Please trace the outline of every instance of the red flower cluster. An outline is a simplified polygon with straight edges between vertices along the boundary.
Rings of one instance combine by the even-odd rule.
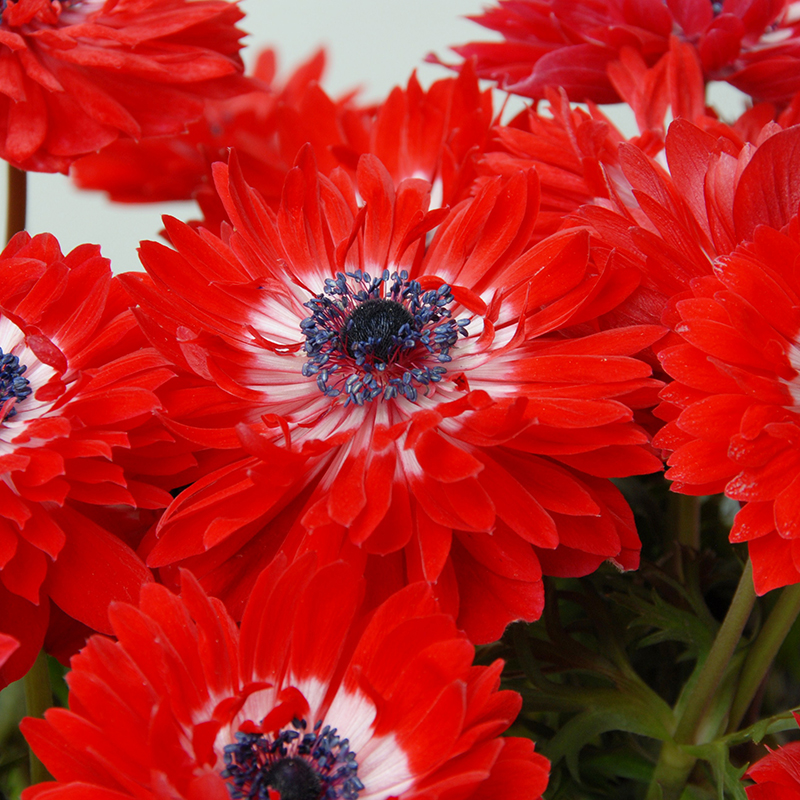
[[[72,662],[70,709],[53,709],[23,729],[57,780],[27,789],[23,798],[257,798],[261,800],[489,800],[502,795],[538,798],[546,787],[548,766],[529,739],[499,738],[521,709],[518,694],[499,690],[502,663],[473,667],[474,644],[495,641],[511,620],[536,620],[544,605],[543,576],[585,576],[607,559],[623,570],[637,567],[640,547],[631,511],[611,479],[656,471],[662,466],[642,425],[661,387],[650,366],[665,330],[649,299],[666,303],[674,288],[628,245],[659,213],[641,199],[668,177],[648,160],[662,148],[663,130],[626,141],[596,109],[572,110],[564,90],[550,92],[553,120],[531,109],[505,127],[495,124],[490,92],[480,90],[473,61],[424,91],[414,76],[375,107],[330,99],[318,85],[325,59],[320,53],[277,88],[273,54],[263,53],[251,80],[240,77],[238,5],[218,0],[11,0],[2,4],[1,155],[19,168],[64,171],[78,156],[98,150],[75,167],[76,180],[129,202],[196,197],[205,215],[204,226],[165,221],[171,247],[144,241],[140,255],[148,273],[113,278],[97,247],[86,245],[64,256],[52,236],[17,236],[0,257],[0,677],[6,683],[25,672],[42,646],[63,659],[99,630]],[[641,112],[658,129],[659,97]],[[615,213],[633,223],[605,238]],[[753,153],[741,144],[735,155],[744,165]]]
[[[517,715],[522,700],[515,692],[498,691],[501,661],[486,667],[472,666],[473,648],[448,615],[440,612],[427,584],[411,584],[368,615],[363,607],[363,580],[355,568],[340,561],[317,570],[310,555],[286,566],[275,564],[260,576],[246,607],[240,631],[219,602],[206,596],[191,574],[182,573],[180,599],[155,583],[144,587],[140,605],[112,604],[110,614],[117,642],[95,636],[73,661],[70,675],[71,709],[49,709],[45,720],[25,719],[22,731],[58,782],[40,784],[22,792],[24,800],[67,798],[208,798],[251,797],[318,798],[486,800],[513,792],[522,798],[539,798],[547,783],[548,764],[528,739],[499,737]]]
[[[460,73],[423,89],[414,76],[375,107],[321,90],[322,52],[278,86],[273,53],[263,53],[250,80],[240,77],[238,5],[218,0],[11,0],[1,4],[0,156],[25,169],[64,170],[77,156],[106,147],[75,164],[76,181],[127,202],[195,197],[206,217],[202,225],[165,219],[168,244],[142,242],[143,272],[113,278],[97,247],[86,245],[64,256],[52,236],[15,236],[0,258],[0,678],[19,678],[42,645],[64,658],[94,629],[117,638],[93,637],[72,663],[70,707],[24,723],[26,734],[57,780],[27,789],[23,800],[155,798],[285,800],[489,800],[501,796],[539,797],[547,782],[547,764],[528,739],[498,738],[519,712],[520,697],[498,689],[502,663],[473,667],[474,645],[495,641],[512,620],[536,620],[544,604],[543,576],[585,576],[607,560],[624,570],[638,566],[640,545],[630,509],[611,479],[659,471],[665,451],[675,492],[723,493],[743,503],[730,538],[748,542],[758,592],[800,581],[800,264],[799,100],[788,102],[797,78],[777,71],[795,63],[797,28],[783,1],[565,3],[561,0],[503,0],[478,21],[505,34],[507,43],[466,45]],[[704,106],[705,81],[719,77],[781,107],[757,106],[729,127]],[[477,76],[493,77],[515,92],[549,101],[500,126]],[[572,109],[569,98],[611,102],[620,95],[634,107],[641,134],[627,140],[597,108]],[[786,748],[752,769],[751,778],[788,796],[794,749]],[[677,120],[663,130],[668,106]]]
[[[491,92],[481,92],[472,65],[464,65],[457,77],[437,81],[425,92],[413,74],[406,88],[396,87],[380,106],[360,106],[352,96],[334,102],[319,85],[326,59],[321,51],[295,71],[282,87],[274,87],[275,55],[269,49],[260,55],[253,74],[253,91],[234,98],[207,103],[204,116],[181,136],[146,139],[140,142],[121,140],[75,163],[71,173],[79,187],[106,191],[113,200],[126,203],[196,198],[204,213],[203,226],[217,232],[226,214],[213,187],[211,167],[214,162],[227,160],[229,147],[235,149],[245,178],[273,209],[279,205],[284,180],[303,144],[312,144],[319,170],[328,176],[338,166],[354,175],[360,155],[367,153],[377,154],[396,182],[416,176],[435,184],[436,205],[456,202],[467,195],[475,174],[475,162],[488,141],[492,113]]]
[[[0,157],[23,169],[65,173],[75,157],[98,150],[123,135],[135,138],[178,133],[202,114],[206,99],[242,92],[239,40],[244,33],[233,26],[243,15],[236,5],[222,0],[19,0],[1,3],[0,40],[2,66],[0,84]]]
[[[160,404],[152,391],[173,375],[162,356],[147,346],[129,308],[130,299],[96,246],[85,245],[63,256],[53,236],[17,234],[0,256],[0,473],[0,631],[15,637],[21,646],[0,669],[2,686],[24,674],[40,650],[50,615],[50,599],[68,615],[96,630],[109,632],[106,609],[111,600],[134,600],[151,575],[133,550],[149,522],[131,510],[164,508],[171,496],[150,483],[147,448],[167,437],[151,414]]]
[[[505,90],[528,97],[541,98],[548,87],[564,89],[572,100],[614,104],[621,99],[608,68],[633,55],[649,67],[661,60],[664,73],[681,68],[682,55],[670,44],[671,38],[691,46],[694,61],[705,80],[724,80],[758,100],[786,103],[800,88],[797,66],[798,21],[791,15],[789,0],[725,0],[721,2],[689,0],[685,2],[601,0],[590,4],[558,0],[498,0],[498,5],[471,19],[503,35],[505,42],[475,42],[452,49],[466,58],[475,58],[479,76],[496,81]]]

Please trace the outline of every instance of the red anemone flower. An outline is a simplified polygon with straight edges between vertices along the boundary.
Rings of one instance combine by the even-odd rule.
[[[279,798],[346,800],[485,800],[500,796],[539,798],[547,783],[548,764],[527,739],[499,737],[520,711],[521,697],[512,691],[498,691],[502,661],[488,666],[471,666],[475,649],[437,605],[427,584],[410,584],[368,616],[363,607],[363,580],[353,567],[341,561],[316,570],[309,555],[286,568],[277,565],[261,574],[246,608],[240,632],[220,602],[207,596],[189,572],[183,572],[180,599],[158,584],[144,586],[139,607],[116,602],[109,612],[118,643],[97,635],[73,661],[69,675],[70,709],[48,709],[45,720],[26,718],[20,728],[57,781],[24,789],[23,800],[54,800],[79,795],[88,800],[170,798]]]
[[[144,531],[127,537],[136,528],[138,509],[160,509],[170,500],[169,493],[149,484],[145,447],[169,436],[155,424],[152,412],[160,405],[152,390],[171,376],[162,356],[147,346],[128,307],[131,301],[95,245],[82,245],[64,257],[52,235],[17,234],[0,256],[0,510],[0,631],[17,638],[21,645],[0,671],[3,684],[24,674],[41,646],[48,624],[50,600],[70,616],[97,630],[109,631],[105,609],[111,600],[137,598],[141,584],[152,577],[133,549]]]
[[[736,515],[730,538],[736,542],[747,541],[753,566],[755,589],[760,594],[779,586],[800,582],[800,338],[800,283],[793,267],[800,256],[800,224],[796,215],[783,233],[764,225],[754,229],[753,241],[714,261],[714,275],[692,281],[692,291],[676,296],[664,317],[676,333],[675,343],[659,352],[664,369],[675,380],[662,391],[663,403],[655,413],[668,421],[653,443],[671,452],[666,477],[674,481],[672,490],[695,496],[721,492],[745,504]]]
[[[277,215],[243,181],[235,159],[216,168],[217,186],[235,230],[226,241],[167,218],[166,229],[177,252],[157,243],[143,242],[140,256],[151,278],[133,272],[122,277],[140,304],[139,316],[149,337],[184,373],[164,392],[165,420],[172,430],[227,457],[227,462],[180,494],[161,520],[156,536],[143,544],[151,567],[187,566],[238,615],[256,573],[281,548],[290,555],[309,548],[338,559],[342,548],[359,548],[375,595],[412,580],[428,579],[474,642],[493,641],[513,619],[535,620],[543,607],[541,573],[582,576],[609,558],[623,568],[637,567],[639,547],[631,513],[609,478],[658,470],[662,464],[647,448],[647,436],[632,421],[632,406],[656,401],[649,366],[632,356],[663,335],[660,326],[639,326],[567,339],[561,328],[589,322],[620,300],[616,274],[590,262],[586,231],[568,231],[524,252],[536,219],[539,186],[534,172],[493,179],[453,209],[427,210],[431,184],[417,179],[394,183],[380,161],[368,154],[359,163],[357,185],[340,170],[329,179],[319,174],[307,149],[289,174]]]
[[[216,232],[226,215],[213,187],[211,163],[227,160],[229,148],[235,148],[244,177],[273,209],[279,206],[283,181],[305,143],[313,145],[319,170],[328,176],[337,165],[355,174],[358,158],[365,153],[377,154],[396,182],[409,177],[423,178],[435,184],[436,205],[452,204],[468,195],[475,176],[475,165],[489,138],[492,113],[491,90],[481,91],[471,62],[462,66],[458,76],[437,81],[425,91],[413,74],[405,87],[395,87],[381,105],[361,107],[352,95],[333,101],[319,85],[326,59],[321,51],[295,71],[282,87],[275,87],[275,55],[269,49],[261,54],[253,74],[255,92],[207,104],[204,117],[179,136],[151,138],[138,142],[122,139],[74,163],[70,173],[79,187],[106,191],[114,201],[127,202],[197,199],[204,213],[203,226]]]
[[[517,171],[535,168],[541,183],[541,205],[534,233],[535,241],[555,232],[585,204],[608,200],[631,191],[620,164],[619,146],[626,144],[637,147],[653,158],[663,148],[663,141],[647,134],[628,141],[596,107],[590,107],[589,111],[571,106],[564,91],[547,91],[549,114],[544,116],[534,108],[527,109],[507,125],[494,127],[494,142],[480,158],[477,168],[481,181],[487,176],[510,175]]]
[[[325,64],[325,51],[320,51],[300,67],[279,87],[275,82],[276,62],[274,50],[265,50],[259,55],[251,77],[251,91],[234,97],[207,102],[202,117],[177,135],[148,138],[143,140],[119,139],[100,151],[83,157],[73,163],[69,174],[80,188],[106,191],[115,202],[140,203],[194,199],[199,194],[215,194],[211,185],[211,164],[226,159],[229,147],[236,148],[246,176],[270,202],[278,203],[284,178],[300,145],[293,142],[294,150],[286,162],[283,142],[295,127],[303,127],[297,136],[305,136],[324,153],[329,145],[341,143],[334,135],[342,108],[327,97],[319,85]],[[304,124],[297,126],[293,117],[301,117]],[[328,166],[331,170],[336,163],[331,155]]]
[[[634,146],[620,146],[620,164],[630,191],[617,191],[612,202],[600,200],[579,210],[579,218],[593,227],[593,251],[640,270],[642,284],[602,324],[620,324],[621,320],[662,321],[673,333],[659,341],[656,348],[664,373],[673,380],[662,390],[656,416],[668,422],[652,442],[669,453],[667,476],[676,492],[698,496],[722,492],[746,505],[738,512],[731,532],[731,541],[748,541],[757,593],[800,581],[800,465],[796,443],[800,438],[799,395],[800,285],[793,270],[799,253],[797,210],[800,196],[796,167],[800,146],[800,125],[783,130],[773,121],[764,126],[756,145],[742,142],[734,130],[716,123],[713,135],[682,119],[671,124],[665,143],[669,173]]]
[[[580,208],[569,223],[589,227],[592,235],[592,249],[597,259],[611,259],[619,268],[636,270],[640,276],[640,284],[602,325],[619,325],[625,320],[658,322],[669,299],[686,290],[692,280],[711,275],[716,258],[731,253],[740,244],[751,240],[755,228],[762,223],[780,230],[795,212],[800,201],[800,182],[796,177],[795,163],[800,151],[800,126],[783,129],[779,123],[767,121],[754,143],[745,142],[734,127],[715,121],[708,131],[683,119],[672,122],[664,142],[668,170],[639,147],[624,142],[619,145],[617,166],[604,183],[606,194]]]
[[[234,26],[243,15],[235,3],[218,0],[18,0],[3,3],[0,27],[0,55],[3,77],[0,81],[0,157],[25,170],[66,172],[74,158],[99,149],[123,135],[135,138],[178,133],[202,114],[206,99],[239,93],[245,88],[241,79],[240,38],[245,34]]]
[[[755,763],[748,770],[745,776],[756,783],[746,788],[748,800],[800,800],[800,742],[791,742],[780,747]],[[796,720],[800,723],[800,716],[793,711]]]
[[[613,103],[621,101],[607,68],[631,50],[650,67],[664,56],[671,62],[670,37],[691,45],[705,80],[724,80],[757,99],[785,103],[800,89],[797,65],[800,29],[789,8],[790,0],[686,0],[680,3],[673,0],[601,0],[589,4],[566,0],[499,0],[498,4],[472,20],[503,35],[505,42],[472,42],[452,49],[466,58],[476,58],[479,77],[497,81],[502,89],[528,97],[541,98],[547,87],[564,87],[571,100]]]

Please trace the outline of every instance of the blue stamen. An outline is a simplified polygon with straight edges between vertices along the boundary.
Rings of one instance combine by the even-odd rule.
[[[18,357],[12,354],[5,354],[0,348],[0,406],[13,397],[18,404],[32,393],[29,381],[22,376],[28,367],[20,363]],[[3,419],[4,421],[16,415],[16,409],[12,406]]]
[[[361,405],[382,396],[386,400],[402,396],[413,402],[417,399],[420,390],[427,392],[430,385],[441,381],[447,370],[440,366],[429,367],[418,362],[432,357],[440,364],[451,362],[450,351],[460,336],[467,336],[468,319],[453,320],[448,306],[455,301],[450,288],[446,283],[435,290],[423,291],[419,283],[409,279],[406,271],[391,274],[386,269],[379,278],[357,270],[326,279],[323,293],[304,304],[312,313],[299,324],[306,339],[304,347],[308,358],[302,369],[303,376],[314,377],[321,392],[331,398],[343,395],[345,404]]]

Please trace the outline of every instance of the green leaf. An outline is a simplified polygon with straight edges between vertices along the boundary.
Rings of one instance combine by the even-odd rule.
[[[587,710],[576,715],[563,725],[543,751],[554,763],[564,758],[571,774],[576,781],[580,780],[578,761],[579,754],[582,748],[600,734],[612,731],[624,731],[659,740],[668,738],[669,734],[662,720],[661,709],[654,709],[650,704],[642,702],[638,698],[622,695],[617,691],[599,690],[594,693],[594,702]]]
[[[740,780],[748,767],[737,768],[731,762],[729,756],[729,749],[722,740],[701,745],[686,745],[681,748],[689,754],[709,763],[712,769],[717,789],[718,800],[724,800],[726,789],[735,800],[747,800],[746,791]]]
[[[765,736],[791,730],[797,730],[798,724],[790,710],[770,717],[765,718],[744,729],[728,735],[723,740],[729,747],[748,741],[759,743]]]
[[[633,595],[617,597],[618,602],[637,614],[637,618],[629,624],[633,627],[643,627],[656,629],[651,633],[644,636],[637,642],[640,648],[668,641],[676,641],[686,646],[686,651],[682,658],[702,659],[711,647],[716,631],[705,624],[693,610],[685,610],[670,604],[653,590],[650,599]]]
[[[616,748],[611,752],[599,752],[581,760],[585,771],[593,770],[609,779],[626,779],[635,781],[642,784],[648,784],[651,779],[654,767],[652,760],[646,758],[641,754]]]

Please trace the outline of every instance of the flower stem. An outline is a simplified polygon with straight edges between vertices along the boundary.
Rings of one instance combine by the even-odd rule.
[[[44,651],[40,652],[31,668],[25,676],[24,683],[27,710],[28,716],[42,717],[47,709],[52,706],[52,692],[49,675],[47,657]],[[30,750],[30,775],[31,785],[47,780],[51,777],[42,763],[32,750]]]
[[[8,164],[8,197],[6,229],[6,241],[10,240],[15,234],[25,229],[26,223],[27,201],[27,172]]]
[[[696,743],[697,730],[736,649],[756,598],[753,584],[752,565],[748,560],[728,611],[694,685],[686,698],[681,700],[684,711],[677,723],[672,742],[664,742],[647,795],[648,800],[659,797],[659,786],[665,800],[677,800],[682,793],[696,760],[681,750],[679,745]]]
[[[679,543],[695,550],[700,550],[700,498],[695,496],[681,495],[675,495],[677,510],[677,534]]]
[[[731,733],[737,730],[761,683],[768,672],[777,653],[800,612],[800,583],[784,588],[777,602],[756,639],[752,644],[746,658],[731,710],[727,732]]]

